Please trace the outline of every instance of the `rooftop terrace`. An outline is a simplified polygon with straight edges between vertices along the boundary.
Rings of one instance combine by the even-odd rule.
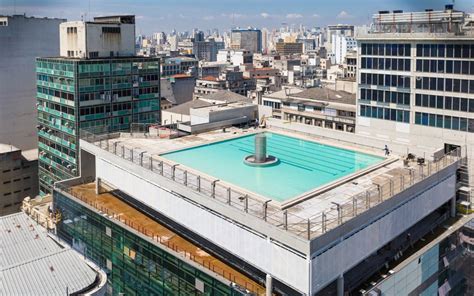
[[[438,158],[435,162],[427,161],[421,166],[414,160],[406,161],[400,156],[392,156],[381,164],[368,170],[362,171],[336,181],[330,186],[323,186],[286,204],[282,204],[249,191],[229,182],[225,182],[202,172],[164,158],[161,154],[182,149],[225,140],[257,132],[257,130],[231,128],[226,131],[215,131],[173,139],[160,139],[127,134],[113,134],[98,136],[84,134],[83,139],[115,155],[132,162],[166,178],[182,185],[206,198],[212,198],[217,202],[239,210],[306,239],[313,239],[344,223],[397,194],[405,189],[448,166],[458,160],[457,154],[451,154]],[[302,134],[296,136],[301,139],[375,155],[381,155],[382,150],[362,146],[352,143],[337,141],[326,138],[318,138]],[[274,129],[269,131],[295,137],[296,134]]]
[[[176,233],[121,200],[112,189],[107,187],[102,187],[100,195],[95,193],[95,183],[87,183],[64,189],[71,195],[92,207],[109,218],[130,227],[146,236],[163,247],[173,251],[218,275],[258,295],[264,294],[265,288],[250,278],[211,254],[205,251]]]

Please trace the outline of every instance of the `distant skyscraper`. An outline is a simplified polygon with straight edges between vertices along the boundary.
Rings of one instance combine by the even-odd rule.
[[[198,60],[212,61],[216,61],[218,51],[224,48],[224,42],[219,42],[214,40],[214,38],[211,38],[207,40],[197,41],[195,40],[193,43],[193,53]]]
[[[35,87],[35,57],[40,56],[55,56],[59,54],[59,24],[65,21],[64,19],[53,19],[28,17],[21,15],[13,16],[0,16],[0,117],[0,143],[9,143],[21,149],[31,149],[37,147],[36,135]]]
[[[262,32],[258,29],[252,29],[233,29],[231,32],[231,49],[245,49],[255,53],[262,51]]]
[[[61,57],[51,58],[38,58],[36,63],[39,149],[39,169],[40,193],[50,193],[54,182],[78,175],[79,139],[81,130],[98,131],[116,131],[129,130],[132,123],[158,123],[160,110],[160,62],[158,58],[135,57],[134,41],[135,37],[135,16],[97,17],[93,22],[68,22],[61,25]]]

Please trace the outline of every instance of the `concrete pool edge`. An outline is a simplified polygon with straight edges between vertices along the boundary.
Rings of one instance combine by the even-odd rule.
[[[399,161],[400,158],[396,157],[387,158],[381,162],[368,167],[348,175],[335,180],[324,185],[320,186],[294,197],[282,202],[275,201],[280,209],[285,209],[291,207],[300,203],[306,200],[331,190],[341,185],[349,182],[371,172],[395,162]]]
[[[177,165],[182,168],[197,175],[200,175],[210,180],[214,180],[227,187],[235,188],[235,190],[248,195],[261,202],[268,203],[282,210],[289,208],[340,186],[380,168],[386,166],[399,160],[399,157],[386,157],[379,155],[373,151],[359,147],[348,147],[339,142],[334,143],[311,137],[298,134],[296,135],[273,129],[256,129],[242,133],[232,134],[224,139],[216,139],[204,143],[194,144],[174,150],[170,150],[154,155],[154,158],[164,161],[165,163]],[[255,135],[261,133],[268,133],[280,135],[331,147],[335,147],[343,150],[352,151],[374,157],[381,158],[380,162],[368,167],[340,178],[318,187],[313,188],[296,196],[290,197],[284,201],[279,201],[255,192],[230,182],[222,180],[214,176],[205,173],[199,170],[169,159],[165,157],[165,155],[193,149],[205,146],[224,142]]]

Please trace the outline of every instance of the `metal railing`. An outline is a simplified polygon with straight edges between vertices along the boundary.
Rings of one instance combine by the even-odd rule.
[[[178,244],[173,243],[167,236],[161,236],[151,230],[147,227],[132,219],[129,219],[120,212],[115,212],[104,206],[94,198],[94,199],[87,198],[85,194],[74,190],[74,187],[80,185],[69,186],[59,183],[55,183],[55,189],[68,194],[78,199],[99,211],[99,213],[104,214],[109,218],[116,220],[144,235],[155,242],[160,244],[174,251],[178,257],[181,256],[190,260],[217,274],[235,284],[257,295],[265,295],[265,288],[253,282],[249,281],[240,275],[225,269],[213,263],[214,258],[206,259],[202,257],[196,256],[192,253],[187,251]],[[82,180],[81,185],[90,183],[90,180]]]
[[[229,184],[225,184],[216,179],[191,171],[185,167],[161,157],[149,154],[145,151],[127,146],[115,140],[117,134],[97,135],[86,133],[81,139],[138,165],[216,201],[263,220],[281,229],[292,233],[309,240],[335,228],[367,210],[379,204],[415,184],[436,173],[461,159],[459,148],[434,161],[425,161],[422,165],[412,160],[407,166],[394,169],[392,177],[387,176],[392,172],[387,172],[382,176],[376,178],[381,179],[376,183],[370,179],[367,184],[358,183],[364,187],[359,194],[348,193],[344,195],[348,201],[340,204],[336,203],[329,209],[319,212],[308,218],[304,218],[294,213],[292,208],[283,209],[269,202],[272,201],[247,192],[243,192]]]

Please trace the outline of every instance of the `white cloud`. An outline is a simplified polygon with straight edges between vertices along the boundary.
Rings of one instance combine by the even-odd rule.
[[[210,21],[215,19],[215,17],[213,16],[204,16],[202,19],[206,21]]]
[[[313,14],[312,17],[317,18],[321,17],[320,16],[319,14]]]
[[[287,14],[286,17],[286,18],[291,19],[296,19],[304,17],[300,14],[294,13],[289,13],[291,14]]]
[[[270,14],[265,12],[262,12],[260,15],[261,17],[265,19],[270,17]]]
[[[350,18],[353,16],[351,15],[347,12],[345,11],[341,11],[337,16],[337,18],[341,19],[345,19]]]

